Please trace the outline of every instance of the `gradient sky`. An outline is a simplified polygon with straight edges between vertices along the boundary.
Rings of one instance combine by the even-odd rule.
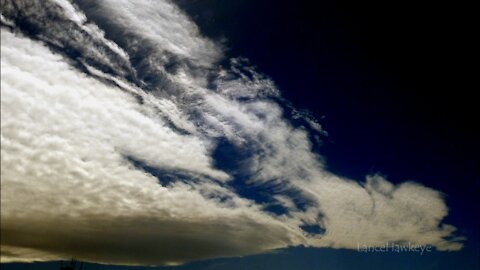
[[[178,96],[178,86],[199,87],[198,77],[208,78],[205,89],[233,89],[219,97],[202,92],[182,96],[182,103],[160,103],[174,133],[164,132],[148,122],[152,117],[125,123],[123,116],[135,115],[137,109],[115,94],[104,96],[89,95],[100,101],[97,113],[112,101],[111,109],[128,108],[116,111],[118,124],[112,125],[108,122],[80,136],[112,136],[114,147],[120,147],[132,179],[143,179],[139,171],[156,178],[162,186],[173,187],[186,204],[182,207],[173,202],[165,202],[182,215],[189,215],[187,203],[213,213],[207,217],[195,214],[193,220],[208,231],[184,235],[175,231],[176,226],[188,230],[189,224],[174,220],[164,225],[161,234],[151,233],[160,240],[171,232],[177,248],[191,244],[193,249],[205,250],[198,259],[260,253],[239,258],[213,259],[160,269],[479,269],[480,238],[478,230],[480,226],[475,199],[479,189],[478,134],[474,129],[477,111],[468,78],[472,75],[464,66],[469,44],[468,16],[463,16],[463,7],[443,6],[437,3],[406,1],[391,3],[376,2],[320,1],[314,5],[311,1],[256,1],[184,0],[175,2],[186,16],[176,16],[177,10],[168,5],[161,6],[159,24],[171,22],[171,29],[156,31],[154,19],[150,33],[148,25],[132,26],[122,21],[123,30],[93,1],[78,1],[78,7],[105,32],[105,40],[112,40],[129,54],[131,64],[111,54],[101,58],[64,37],[61,22],[57,27],[37,28],[27,20],[10,17],[26,38],[19,40],[10,35],[9,25],[2,19],[2,61],[2,69],[21,62],[10,53],[12,44],[27,44],[27,37],[44,42],[53,51],[71,60],[64,62],[90,77],[88,82],[74,77],[87,88],[102,89],[101,82],[116,79],[144,90],[148,94],[138,93],[148,106],[170,94]],[[447,249],[455,249],[456,236],[464,237],[462,250],[419,254],[410,252],[364,253],[355,251],[353,244],[336,234],[327,245],[316,237],[332,230],[322,222],[322,214],[329,219],[348,221],[346,216],[331,214],[346,208],[341,200],[325,213],[298,214],[314,204],[316,199],[303,195],[303,188],[316,190],[317,185],[296,184],[294,189],[262,179],[277,176],[270,171],[257,175],[246,160],[254,159],[265,168],[278,168],[278,163],[260,158],[264,142],[279,142],[276,134],[289,134],[297,148],[307,138],[311,143],[312,153],[320,153],[322,170],[320,174],[306,165],[306,175],[338,178],[338,197],[359,195],[344,186],[352,178],[368,191],[378,195],[390,192],[391,184],[400,186],[408,180],[427,186],[403,186],[406,194],[416,194],[432,206],[418,209],[421,216],[443,217],[443,205],[448,206],[448,213],[441,223],[454,225],[458,230],[447,238]],[[3,164],[16,160],[3,136],[14,141],[16,133],[5,113],[20,124],[23,118],[14,118],[12,92],[3,92],[15,82],[10,70],[2,76],[2,125],[2,210],[7,209],[7,218],[2,217],[2,246],[26,246],[21,234],[39,234],[13,218],[19,209],[8,190],[19,192],[13,181],[16,172]],[[122,217],[105,210],[105,220],[92,214],[86,206],[92,231],[100,230],[94,223],[122,221],[131,228],[139,224],[154,226],[158,221],[132,206],[132,213]],[[247,122],[268,130],[258,140],[250,137],[249,128],[242,127],[244,114],[258,116],[259,121]],[[2,269],[57,269],[57,262],[22,264],[1,264]],[[288,158],[287,166],[305,158],[308,165],[310,156],[279,148],[272,152]],[[190,194],[177,181],[194,181],[202,197],[215,198],[215,204]],[[155,249],[167,254],[171,251],[159,249],[154,240],[145,245],[147,255],[139,261],[155,262]],[[128,143],[137,133],[116,134],[114,130],[140,126],[145,136]],[[35,35],[43,30],[67,45],[65,50]],[[158,70],[142,59],[158,61],[172,77],[156,79]],[[87,264],[84,269],[143,269],[139,267]],[[208,125],[195,117],[204,114],[214,117],[222,123],[219,128]],[[297,132],[286,129],[272,129],[269,114],[274,120],[291,124]],[[191,260],[197,257],[187,250],[184,255],[164,255],[167,260]],[[381,212],[373,230],[384,230],[390,219]],[[294,205],[272,203],[272,194],[291,198]],[[52,242],[39,243],[48,250],[54,244],[71,246],[55,234]],[[116,262],[122,253],[107,252],[97,260]],[[122,201],[121,190],[112,185],[107,198]],[[143,34],[145,48],[139,49],[128,42]],[[232,196],[233,212],[224,212],[223,199]],[[78,257],[96,258],[87,251],[74,248],[68,252],[78,252]],[[279,223],[276,215],[292,214],[285,227]],[[149,236],[133,229],[125,231],[140,240]],[[106,46],[116,52],[116,47],[99,39],[91,47]],[[163,159],[162,154],[183,147],[194,150],[180,151]],[[223,72],[240,69],[237,75],[223,79]],[[253,187],[244,182],[253,177],[263,184]],[[439,248],[443,245],[436,236],[426,239]],[[189,81],[177,74],[183,69],[195,80]],[[379,174],[382,178],[365,182],[365,176]],[[167,141],[167,146],[156,146],[158,136]],[[410,216],[418,212],[409,209],[398,213]],[[252,143],[249,147],[238,147],[242,139]],[[143,241],[139,240],[129,248],[141,249]],[[235,180],[224,190],[224,181],[229,177]],[[51,132],[47,126],[38,125],[39,132]],[[82,239],[83,230],[78,230],[78,236],[66,242]],[[38,72],[33,64],[26,64],[32,74]],[[240,92],[246,88],[258,91],[253,94]],[[302,232],[313,239],[303,240],[298,233]],[[225,224],[234,227],[232,231],[222,231]],[[289,247],[308,242],[311,247]],[[237,235],[234,228],[241,228],[246,234]],[[48,56],[53,70],[57,60]],[[258,222],[253,228],[244,218]],[[391,239],[396,232],[390,231],[384,239]],[[74,142],[84,137],[64,137]],[[215,147],[203,147],[206,142],[214,142]],[[225,99],[232,98],[232,103],[218,104]],[[238,105],[239,111],[230,111],[228,107]],[[416,237],[408,235],[402,241],[410,241]],[[284,112],[276,116],[276,108],[282,108]],[[42,150],[41,143],[29,147]],[[204,240],[215,246],[210,251]],[[245,211],[245,216],[236,214],[238,209]],[[333,249],[328,246],[346,247],[350,249]],[[139,77],[129,76],[131,68]],[[72,121],[72,128],[83,125]],[[66,229],[63,236],[75,233]],[[117,244],[106,245],[114,251]],[[199,35],[191,27],[198,25]],[[64,78],[74,78],[73,71]],[[167,94],[155,92],[158,87]],[[355,237],[363,232],[353,230]],[[166,58],[153,58],[164,53]],[[317,186],[320,191],[330,186]],[[221,216],[230,220],[224,224]],[[81,242],[88,248],[91,242]],[[293,173],[285,178],[299,176]]]

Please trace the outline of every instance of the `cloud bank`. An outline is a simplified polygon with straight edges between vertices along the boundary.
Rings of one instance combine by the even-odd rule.
[[[359,245],[382,245],[387,242],[409,242],[422,245],[433,245],[439,250],[458,250],[463,246],[454,235],[455,227],[441,222],[449,212],[441,193],[412,181],[394,185],[380,175],[367,176],[364,182],[342,178],[325,170],[321,157],[313,151],[311,139],[322,129],[315,119],[292,108],[281,96],[273,81],[255,70],[246,59],[233,58],[221,68],[218,62],[226,58],[221,45],[202,36],[194,23],[172,3],[167,1],[66,1],[2,1],[1,69],[1,262],[42,261],[74,258],[92,262],[133,265],[171,265],[199,259],[248,255],[297,245],[354,249]]]

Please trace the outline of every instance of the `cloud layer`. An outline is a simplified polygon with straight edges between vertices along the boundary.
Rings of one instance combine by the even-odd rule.
[[[1,262],[67,259],[72,257],[91,262],[140,265],[164,265],[209,258],[247,255],[297,245],[340,248],[355,248],[359,245],[382,245],[386,242],[406,242],[434,245],[438,250],[458,250],[463,246],[453,238],[454,226],[441,224],[448,211],[441,193],[413,182],[394,185],[379,175],[370,176],[360,182],[336,176],[325,170],[321,157],[312,150],[311,138],[322,129],[313,118],[292,108],[280,95],[273,81],[257,72],[246,59],[234,58],[222,68],[217,63],[224,57],[221,46],[201,36],[194,23],[173,4],[167,1],[79,1],[73,4],[65,0],[49,1],[2,1],[1,86]]]

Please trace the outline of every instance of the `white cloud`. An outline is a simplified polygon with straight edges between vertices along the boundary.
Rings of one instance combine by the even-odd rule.
[[[432,245],[441,250],[458,250],[463,246],[458,242],[444,240],[444,238],[450,236],[455,229],[451,226],[441,224],[442,219],[447,215],[448,210],[440,193],[436,191],[412,182],[406,182],[395,186],[382,177],[376,175],[367,177],[364,188],[355,182],[332,176],[324,181],[313,182],[307,185],[319,202],[321,212],[325,217],[325,225],[328,231],[315,245],[340,248],[349,248],[353,249],[359,245],[369,245],[373,246],[396,242],[409,242],[421,245]]]
[[[215,256],[236,256],[281,247],[300,241],[302,235],[247,203],[228,207],[201,195],[199,190],[183,183],[163,188],[155,178],[132,166],[122,155],[130,155],[152,166],[174,170],[178,169],[219,179],[227,179],[226,174],[211,167],[209,158],[201,141],[194,137],[179,135],[168,129],[165,125],[141,114],[134,98],[114,88],[108,87],[73,70],[58,56],[54,55],[41,45],[6,31],[2,31],[2,84],[1,88],[2,158],[1,164],[2,246],[7,246],[9,251],[22,254],[27,249],[50,255],[43,259],[75,257],[91,261],[131,264],[153,264],[174,263]],[[1,262],[26,259],[6,255]],[[132,253],[132,250],[143,250],[138,254]]]
[[[172,3],[165,1],[77,1],[84,14],[66,0],[55,0],[56,5],[20,1],[34,23],[44,22],[42,30],[48,32],[42,43],[2,29],[1,72],[1,204],[2,262],[62,259],[73,257],[88,261],[122,264],[174,264],[197,259],[250,254],[296,245],[341,248],[357,248],[357,244],[382,246],[385,242],[406,241],[419,244],[431,244],[441,250],[458,250],[462,244],[444,239],[453,235],[454,227],[440,223],[449,212],[439,192],[412,182],[394,185],[380,176],[370,176],[362,183],[334,175],[325,170],[321,157],[314,153],[306,128],[294,128],[286,118],[277,89],[271,80],[255,71],[244,59],[232,59],[230,67],[214,68],[215,62],[223,56],[220,46],[201,36],[195,24]],[[247,152],[240,162],[248,165],[236,169],[248,178],[244,184],[271,185],[271,202],[264,204],[237,195],[231,183],[238,180],[216,167],[212,156],[218,137],[226,137],[236,148]],[[67,55],[63,57],[48,50],[44,43],[67,45],[82,52],[80,62],[86,70],[85,75],[71,65]],[[181,172],[179,181],[161,185],[162,180],[132,164],[127,157],[164,172]],[[62,14],[75,32],[63,28],[48,19],[48,13]],[[320,125],[309,114],[293,111],[295,117],[304,119],[311,129],[322,132]],[[284,207],[287,212],[277,215],[263,211],[267,205],[275,203]],[[302,225],[318,225],[326,231],[322,234],[310,234],[301,230]],[[179,61],[176,72],[165,72],[168,61]],[[206,74],[213,75],[214,90],[207,87]],[[127,81],[137,74],[146,81]],[[86,17],[92,17],[100,24],[86,23]],[[9,12],[1,21],[13,21]],[[149,84],[146,77],[159,82]],[[116,70],[101,69],[106,65]],[[105,36],[115,36],[115,42]]]
[[[131,37],[136,36],[137,37],[127,42],[131,50],[142,50],[141,46],[147,46],[146,43],[151,42],[159,52],[164,50],[174,54],[182,58],[187,58],[194,61],[198,64],[205,66],[210,66],[222,57],[222,52],[220,46],[212,41],[201,36],[198,28],[179,8],[169,1],[159,1],[141,0],[137,1],[119,0],[102,0],[98,1],[80,0],[78,4],[92,7],[90,11],[113,26],[124,35]]]

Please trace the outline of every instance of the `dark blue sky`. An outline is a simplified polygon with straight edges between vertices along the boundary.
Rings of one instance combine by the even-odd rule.
[[[382,171],[395,180],[416,179],[443,190],[467,192],[478,186],[478,167],[475,159],[478,151],[477,134],[474,129],[477,110],[470,80],[472,73],[465,64],[471,37],[468,31],[468,16],[461,17],[462,7],[442,6],[433,2],[398,1],[388,4],[378,1],[357,2],[335,1],[298,1],[294,4],[284,1],[206,1],[185,2],[184,7],[201,27],[202,32],[213,38],[225,37],[231,54],[245,56],[262,71],[273,78],[286,98],[300,108],[306,108],[315,114],[330,135],[322,150],[331,170],[356,178],[370,172]]]
[[[230,56],[243,56],[276,82],[284,97],[300,109],[309,109],[329,134],[318,151],[326,158],[328,169],[338,174],[362,181],[367,174],[381,172],[394,182],[414,180],[445,193],[450,212],[446,222],[458,227],[460,235],[466,236],[465,248],[459,252],[444,253],[434,252],[422,256],[414,253],[367,254],[344,250],[292,248],[278,253],[240,258],[215,260],[195,263],[173,269],[451,269],[480,269],[480,238],[478,230],[480,225],[476,200],[480,186],[478,131],[475,130],[478,112],[472,81],[473,71],[468,68],[471,45],[471,18],[460,4],[445,5],[432,1],[303,1],[261,1],[184,0],[178,1],[183,9],[192,16],[204,34],[219,41],[225,37]],[[2,265],[2,269],[57,269],[58,263],[27,265],[20,264]],[[131,269],[127,267],[86,265],[85,269]]]
[[[414,180],[444,192],[450,211],[447,221],[455,225],[468,239],[465,250],[454,256],[459,259],[458,263],[466,263],[465,269],[479,269],[479,232],[480,224],[476,209],[476,199],[480,186],[479,154],[478,132],[475,127],[478,113],[473,85],[473,72],[469,65],[473,39],[471,30],[472,20],[467,7],[457,4],[444,4],[434,1],[237,1],[202,0],[193,2],[180,0],[181,6],[192,16],[204,34],[217,39],[226,38],[230,54],[247,57],[261,71],[272,77],[286,98],[298,108],[310,110],[329,134],[319,151],[326,159],[328,168],[335,173],[360,180],[368,173],[384,173],[393,182]],[[475,263],[473,268],[468,267],[469,263]],[[424,269],[412,265],[413,269]]]

